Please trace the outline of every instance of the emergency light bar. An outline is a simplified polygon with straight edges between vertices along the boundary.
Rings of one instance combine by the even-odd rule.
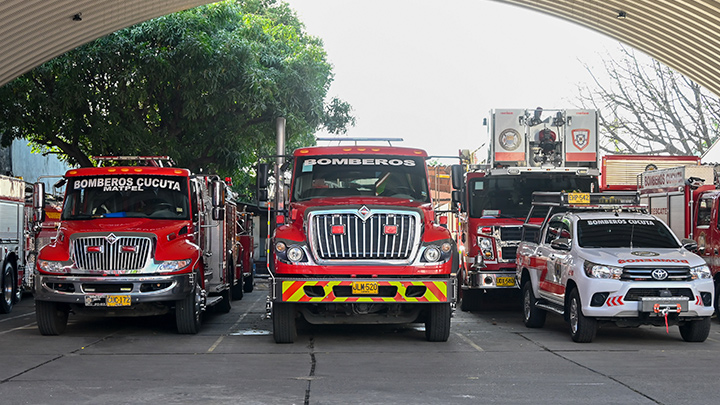
[[[592,207],[605,208],[609,206],[640,206],[638,193],[629,191],[628,192],[616,191],[617,192],[597,193],[569,192],[534,192],[532,204],[537,205],[586,208]]]
[[[320,141],[355,142],[355,145],[357,145],[357,142],[361,142],[365,141],[370,142],[388,142],[389,145],[392,146],[391,142],[402,142],[405,140],[402,138],[380,138],[382,137],[375,138],[347,137],[319,137],[315,140]]]
[[[169,156],[92,156],[92,159],[102,162],[109,161],[126,161],[145,162],[149,163],[153,166],[158,167],[169,167],[175,164]],[[167,162],[167,164],[163,164],[163,162]]]

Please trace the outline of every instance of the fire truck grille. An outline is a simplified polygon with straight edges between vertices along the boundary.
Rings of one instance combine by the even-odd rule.
[[[500,236],[501,240],[506,241],[520,241],[522,232],[522,226],[501,226],[500,229]]]
[[[354,213],[323,213],[313,215],[311,219],[312,233],[314,237],[312,248],[317,257],[323,260],[404,260],[408,259],[413,250],[415,241],[419,231],[419,215],[412,213],[376,213],[364,221]]]
[[[658,267],[646,267],[644,268],[625,268],[621,277],[622,280],[643,281],[657,281],[659,280],[653,278],[652,273],[656,270],[663,270],[667,272],[667,278],[659,281],[690,281],[692,278],[689,268],[672,268],[668,267],[664,268]]]
[[[85,237],[74,240],[72,248],[73,259],[78,269],[83,270],[122,271],[139,270],[146,266],[151,255],[152,245],[152,239],[144,237],[135,237],[119,236],[111,243],[104,237]]]
[[[631,288],[627,293],[625,297],[625,301],[639,301],[639,297],[661,297],[661,291],[669,291],[672,297],[688,297],[691,301],[695,301],[692,290],[688,288],[671,288],[667,289],[649,288]]]

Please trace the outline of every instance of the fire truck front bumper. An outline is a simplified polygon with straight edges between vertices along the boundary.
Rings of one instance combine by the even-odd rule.
[[[456,290],[456,277],[447,278],[403,279],[378,278],[368,279],[346,279],[328,278],[324,279],[290,278],[275,278],[272,284],[273,302],[316,303],[373,303],[396,304],[418,304],[451,303],[455,302]]]
[[[88,307],[128,307],[143,303],[176,301],[184,298],[191,292],[194,281],[192,273],[161,276],[121,277],[56,276],[40,274],[36,272],[35,276],[33,293],[36,300],[72,304]]]

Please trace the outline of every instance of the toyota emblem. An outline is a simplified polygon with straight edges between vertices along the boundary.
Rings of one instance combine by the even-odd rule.
[[[656,269],[651,272],[652,279],[660,281],[667,279],[668,275],[668,272],[664,269]]]

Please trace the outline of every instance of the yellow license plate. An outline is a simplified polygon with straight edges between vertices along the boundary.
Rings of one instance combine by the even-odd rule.
[[[497,277],[496,281],[496,285],[499,287],[510,287],[515,285],[515,278],[513,277]]]
[[[377,295],[379,291],[379,287],[378,282],[354,281],[352,284],[352,294],[358,294]]]
[[[106,298],[106,304],[108,307],[112,307],[131,306],[131,299],[129,295],[107,295]]]
[[[571,204],[589,204],[590,202],[590,194],[588,193],[568,193],[568,203]]]

